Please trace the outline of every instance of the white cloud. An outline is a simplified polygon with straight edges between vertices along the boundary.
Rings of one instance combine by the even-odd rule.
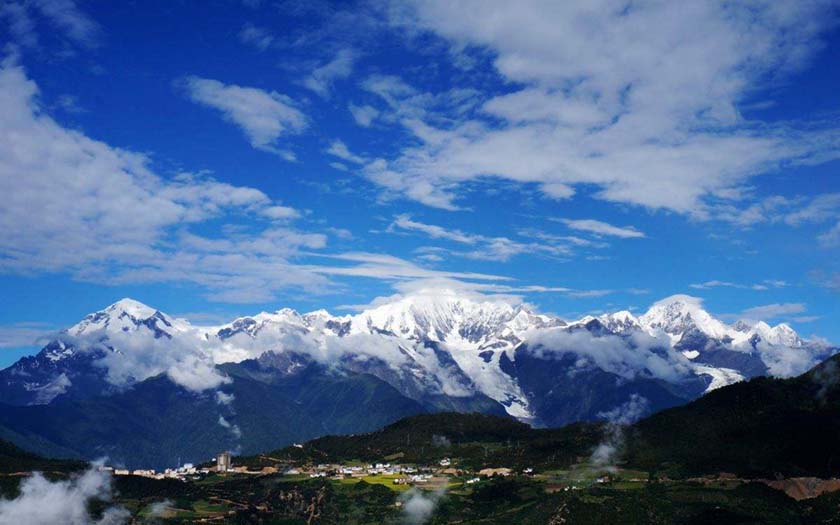
[[[823,233],[818,236],[818,240],[823,246],[828,247],[835,247],[840,246],[840,222],[837,222],[831,229]]]
[[[627,402],[608,411],[596,414],[599,418],[607,421],[605,428],[605,438],[594,450],[590,458],[591,463],[597,468],[605,468],[609,470],[613,470],[625,445],[624,426],[634,423],[650,412],[650,403],[646,398],[634,393]]]
[[[785,215],[784,219],[788,224],[795,225],[807,222],[821,222],[840,217],[840,193],[825,193],[815,197],[803,207]]]
[[[720,287],[737,288],[745,288],[745,286],[738,284],[726,281],[715,280],[712,280],[701,283],[690,284],[689,287],[695,289],[707,289]]]
[[[114,506],[106,507],[100,519],[96,519],[89,514],[88,505],[93,500],[109,501],[112,495],[111,488],[111,476],[106,472],[100,472],[95,465],[82,474],[63,481],[49,481],[39,472],[21,481],[20,495],[12,500],[0,500],[0,524],[7,525],[25,524],[32,525],[52,525],[58,523],[73,525],[119,525],[127,522],[131,513],[122,507]]]
[[[427,522],[432,516],[440,500],[443,495],[443,491],[424,491],[416,488],[412,488],[400,497],[402,513],[406,523],[410,525],[421,525]]]
[[[501,275],[427,268],[398,257],[367,252],[327,253],[326,233],[302,231],[286,224],[302,213],[273,200],[257,189],[232,185],[205,176],[184,173],[166,178],[154,172],[148,156],[114,147],[62,126],[43,111],[36,84],[27,78],[23,68],[7,59],[0,68],[0,116],[8,139],[0,142],[0,182],[16,190],[8,195],[0,212],[0,272],[13,274],[66,273],[80,281],[111,285],[158,283],[190,283],[202,288],[210,300],[229,302],[265,302],[290,289],[314,294],[339,291],[344,285],[335,279],[365,278],[381,280],[398,286],[413,280],[444,279],[468,281],[469,286],[497,285],[510,279]],[[471,248],[456,252],[458,256],[502,261],[526,251],[560,258],[570,249],[561,240],[544,238],[539,242],[473,235],[441,228],[397,216],[398,225],[428,234],[449,231],[449,237]],[[213,236],[200,235],[193,231],[209,221],[228,223]],[[604,293],[572,290],[563,287],[537,286],[529,291],[568,291],[576,293]],[[529,293],[528,284],[497,289],[500,293]],[[346,157],[354,155],[345,148],[332,148]],[[207,377],[185,378],[184,382],[204,382]],[[172,374],[187,374],[187,370],[173,369]],[[347,232],[332,232],[346,237]]]
[[[840,218],[840,193],[825,193],[815,196],[797,196],[787,197],[779,195],[768,196],[744,208],[739,207],[733,204],[718,204],[710,208],[714,219],[732,223],[739,226],[748,227],[763,223],[783,223],[793,226],[800,226],[804,224],[817,224]]]
[[[758,291],[764,291],[773,288],[782,288],[787,286],[787,282],[782,280],[767,279],[759,283],[749,285],[727,281],[715,280],[711,280],[700,283],[689,284],[689,287],[695,289],[729,288],[738,289],[750,289]]]
[[[314,69],[310,75],[303,81],[303,85],[317,94],[322,97],[328,98],[333,84],[335,80],[348,77],[352,72],[356,57],[356,53],[349,49],[343,49],[337,53],[335,57],[330,61]]]
[[[274,36],[267,29],[259,27],[249,23],[246,23],[242,28],[239,34],[239,38],[241,42],[251,45],[262,51],[268,49],[274,41]]]
[[[61,30],[69,37],[80,44],[90,47],[97,45],[100,28],[97,23],[80,11],[73,0],[37,0],[32,2],[49,21]]]
[[[495,282],[478,282],[461,280],[444,276],[420,277],[414,279],[396,283],[391,286],[401,294],[421,295],[426,294],[437,295],[456,292],[459,296],[484,301],[505,301],[514,304],[523,304],[523,294],[529,294],[556,293],[578,298],[603,296],[613,292],[609,290],[584,290],[561,286],[515,284]],[[356,305],[349,309],[360,310],[380,304],[384,301],[396,300],[401,295],[396,295],[385,298],[379,298],[369,305]],[[631,289],[627,293],[634,293]]]
[[[325,254],[311,253],[326,248],[327,234],[302,231],[274,221],[290,221],[300,212],[276,202],[257,189],[228,184],[203,176],[184,174],[166,179],[153,172],[147,156],[117,148],[62,127],[45,113],[38,99],[38,89],[19,66],[7,59],[0,68],[0,121],[4,122],[5,140],[0,141],[0,183],[13,189],[0,209],[0,273],[67,272],[78,280],[112,285],[154,283],[193,283],[203,288],[211,300],[231,302],[261,302],[273,300],[280,290],[297,289],[317,294],[341,288],[329,276],[363,277],[391,281],[437,277],[498,280],[504,277],[466,272],[450,272],[426,269],[399,258],[376,254]],[[253,227],[245,231],[222,229],[219,236],[212,237],[194,234],[189,227],[211,220],[244,219]],[[322,255],[342,262],[338,265],[299,264],[298,259]]]
[[[150,518],[160,518],[169,516],[176,512],[174,509],[176,508],[172,500],[167,499],[162,501],[155,502],[149,505],[146,515]]]
[[[362,164],[366,162],[365,158],[352,153],[343,141],[339,140],[335,140],[331,144],[326,153],[355,164]]]
[[[220,415],[218,419],[218,424],[224,428],[230,431],[233,436],[237,440],[241,438],[242,434],[241,430],[236,424],[232,424],[226,419]]]
[[[453,279],[473,281],[507,281],[512,279],[503,276],[473,272],[463,272],[436,270],[421,267],[403,259],[389,255],[363,252],[349,252],[337,254],[323,254],[323,257],[334,259],[344,262],[356,263],[350,266],[330,266],[326,265],[304,266],[317,274],[375,278],[396,281],[411,281],[421,279]]]
[[[613,236],[623,238],[640,238],[645,237],[645,234],[630,226],[620,227],[609,224],[601,221],[590,219],[579,219],[575,220],[567,219],[560,219],[560,221],[567,225],[571,229],[593,233],[599,235]]]
[[[226,85],[216,80],[191,76],[182,81],[190,98],[195,102],[221,111],[225,119],[239,126],[248,137],[254,148],[275,153],[291,160],[295,157],[287,150],[278,147],[278,140],[284,135],[299,133],[307,127],[307,118],[296,106],[295,102],[290,98],[274,91],[267,91],[256,88],[233,85]]]
[[[235,396],[232,394],[228,394],[220,390],[216,392],[216,401],[221,405],[229,406],[235,400]]]
[[[73,0],[34,0],[32,1],[8,1],[0,5],[0,23],[5,19],[8,23],[10,33],[18,44],[29,47],[37,46],[38,42],[37,24],[36,20],[40,18],[44,19],[62,34],[78,45],[90,48],[97,46],[101,38],[101,30],[98,24],[86,14],[81,11]]]
[[[16,348],[32,346],[44,344],[48,338],[54,334],[55,330],[39,322],[33,323],[18,323],[10,325],[0,325],[0,349],[5,348]]]
[[[786,281],[777,279],[767,279],[761,282],[768,287],[779,288],[783,288],[789,285]]]
[[[549,239],[545,238],[543,243],[517,241],[504,237],[491,237],[466,233],[456,229],[449,229],[439,226],[416,221],[406,214],[397,215],[387,230],[391,233],[399,230],[420,232],[434,239],[442,239],[475,247],[467,251],[447,251],[454,255],[478,260],[507,261],[513,257],[524,253],[533,254],[540,254],[558,257],[564,257],[571,254],[571,248],[566,244],[558,242],[558,238]]]
[[[743,318],[756,320],[765,319],[772,319],[788,315],[801,313],[806,311],[806,305],[802,303],[775,303],[753,307],[745,310],[740,314]]]
[[[280,220],[285,219],[292,219],[300,217],[300,212],[290,207],[278,205],[275,205],[264,208],[260,213],[268,218]]]
[[[432,238],[449,240],[460,243],[470,244],[474,244],[482,240],[481,236],[467,234],[456,229],[450,230],[440,226],[427,224],[415,221],[408,215],[404,214],[396,216],[390,227],[413,231],[418,231],[424,233]]]
[[[634,332],[628,340],[612,335],[596,336],[586,330],[569,331],[561,328],[556,329],[538,330],[527,333],[525,337],[529,344],[529,350],[542,358],[558,357],[567,354],[576,354],[580,359],[577,366],[583,367],[594,366],[628,379],[635,379],[641,375],[665,380],[673,382],[685,377],[690,373],[690,366],[686,359],[672,349],[668,339],[658,339],[641,332]]]
[[[412,104],[419,92],[396,77],[380,77],[365,87],[383,98],[390,108],[414,107],[414,121],[401,109],[397,120],[418,140],[395,157],[371,162],[366,175],[387,190],[438,208],[455,209],[462,183],[487,177],[499,177],[523,183],[537,183],[548,196],[567,198],[581,185],[598,187],[596,198],[710,218],[710,201],[733,201],[746,181],[785,162],[820,162],[837,154],[836,129],[803,130],[810,126],[746,121],[737,107],[768,76],[778,77],[805,67],[819,45],[819,34],[833,22],[830,0],[809,2],[759,2],[747,5],[707,1],[690,5],[656,2],[615,5],[611,3],[491,2],[421,2],[391,5],[392,22],[411,36],[428,29],[461,49],[472,46],[493,52],[497,71],[504,79],[522,88],[489,99],[482,107],[484,114],[464,119],[451,110],[433,115],[421,104]]]
[[[4,2],[0,7],[0,21],[6,22],[10,36],[12,36],[17,44],[28,47],[35,47],[38,42],[38,35],[35,29],[36,25],[27,8],[26,4],[15,2]]]
[[[151,330],[140,330],[130,333],[109,333],[107,343],[121,352],[108,351],[105,347],[104,357],[96,363],[107,370],[107,381],[118,386],[126,386],[160,374],[165,374],[175,383],[195,392],[214,389],[231,381],[216,369],[212,349],[198,337],[156,338]],[[86,349],[101,347],[96,339],[101,334],[94,334],[90,337],[81,339],[79,347]]]
[[[38,101],[36,84],[27,79],[22,68],[6,61],[0,71],[0,118],[4,122],[5,140],[0,143],[0,178],[7,187],[15,187],[0,210],[0,271],[16,273],[68,271],[78,279],[105,283],[192,281],[211,288],[228,287],[242,288],[249,280],[257,290],[269,280],[282,287],[297,279],[302,286],[325,284],[323,277],[293,269],[284,272],[284,260],[301,248],[318,248],[324,245],[325,235],[301,233],[287,228],[266,229],[253,236],[228,239],[209,239],[184,232],[188,226],[233,213],[291,217],[292,211],[279,206],[259,190],[227,184],[204,177],[183,174],[167,180],[153,173],[146,156],[112,147],[61,126],[44,113]],[[259,283],[254,281],[255,267],[263,275]]]
[[[379,110],[371,106],[366,105],[358,106],[351,103],[348,108],[357,124],[363,127],[369,127],[372,123],[380,114]]]
[[[79,114],[84,113],[87,111],[79,104],[78,97],[66,94],[56,98],[56,106],[66,113],[73,114]]]
[[[819,363],[819,352],[812,351],[799,348],[791,348],[779,345],[772,345],[761,339],[756,347],[760,354],[762,359],[768,368],[770,375],[777,377],[795,377],[808,371]],[[825,359],[824,355],[820,358]]]
[[[827,289],[835,291],[840,291],[840,272],[826,272],[819,270],[811,272],[811,278],[820,286]]]

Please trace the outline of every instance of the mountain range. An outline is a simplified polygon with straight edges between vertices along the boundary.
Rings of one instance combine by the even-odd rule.
[[[56,487],[51,496],[74,490],[84,481],[98,479],[114,488],[88,505],[103,524],[105,505],[127,509],[120,513],[132,522],[170,522],[226,520],[233,523],[573,523],[836,523],[840,506],[840,468],[835,447],[840,437],[840,355],[835,355],[800,376],[784,379],[761,377],[721,387],[687,404],[662,411],[627,425],[622,421],[577,423],[558,428],[534,428],[507,416],[447,412],[427,413],[406,417],[370,433],[326,436],[285,448],[234,458],[235,465],[250,473],[211,474],[179,480],[120,475],[111,478],[81,462],[42,458],[0,439],[0,494],[6,503],[32,491],[32,479],[46,486],[32,470],[48,471]],[[338,463],[357,470],[384,460],[434,475],[410,488],[392,481],[407,474],[335,474]],[[430,519],[417,520],[403,510],[423,495]],[[445,497],[439,496],[441,479],[446,481]],[[639,402],[638,395],[628,402],[625,410]],[[599,454],[608,447],[609,458]]]
[[[761,375],[790,376],[802,373],[838,350],[823,342],[803,339],[789,326],[743,321],[728,326],[705,311],[697,298],[679,295],[659,301],[641,316],[625,311],[571,321],[536,312],[527,305],[436,290],[400,297],[352,315],[334,316],[323,310],[302,314],[289,309],[239,318],[221,326],[197,326],[130,299],[122,299],[56,335],[37,355],[23,358],[0,373],[0,436],[28,450],[54,456],[92,459],[103,456],[130,466],[170,466],[180,461],[198,461],[226,448],[249,454],[324,435],[369,431],[405,416],[427,412],[452,411],[506,415],[536,426],[557,427],[571,422],[603,419],[632,399],[642,399],[637,417],[682,404],[725,385]]]

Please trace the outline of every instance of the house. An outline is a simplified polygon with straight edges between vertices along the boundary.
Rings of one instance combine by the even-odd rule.
[[[451,462],[449,458],[445,458],[439,461],[440,466],[445,467],[447,467],[451,465]]]
[[[511,475],[512,471],[510,468],[501,467],[503,468],[487,468],[479,470],[479,475],[488,477],[497,476],[507,476]]]

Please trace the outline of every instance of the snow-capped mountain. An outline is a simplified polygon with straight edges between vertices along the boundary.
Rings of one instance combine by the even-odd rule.
[[[561,319],[534,313],[524,305],[513,305],[500,301],[477,301],[464,298],[450,291],[442,291],[435,293],[423,293],[408,297],[362,312],[351,320],[351,333],[389,333],[402,338],[446,342],[468,342],[480,350],[490,347],[517,345],[521,333],[532,329],[566,325]]]
[[[132,299],[125,298],[100,311],[87,315],[83,320],[66,330],[67,334],[74,337],[81,337],[91,334],[99,333],[103,335],[121,332],[133,332],[144,328],[150,330],[158,337],[171,337],[174,333],[187,331],[191,327],[187,321],[179,319],[174,319],[159,311]]]
[[[638,319],[638,323],[649,333],[654,334],[662,333],[668,335],[674,343],[678,343],[685,334],[698,331],[712,338],[723,340],[732,338],[733,333],[738,332],[713,317],[701,307],[701,302],[695,298],[683,295],[676,295],[655,303],[644,315]]]
[[[49,403],[59,396],[78,397],[82,398],[116,391],[118,386],[108,381],[108,369],[105,365],[110,354],[119,353],[124,350],[114,346],[113,340],[131,338],[144,338],[172,340],[189,332],[191,328],[187,321],[173,318],[132,299],[122,299],[102,310],[88,315],[78,323],[62,332],[36,355],[25,357],[0,372],[0,399],[7,403],[21,405]]]
[[[121,389],[160,373],[195,391],[216,387],[227,379],[215,366],[259,358],[288,375],[313,362],[335,369],[374,375],[410,398],[435,407],[464,407],[496,403],[511,415],[528,421],[558,421],[546,411],[545,396],[557,398],[558,392],[573,392],[597,376],[601,388],[628,388],[644,384],[647,389],[659,389],[664,404],[690,399],[707,391],[741,379],[768,373],[786,375],[800,372],[836,350],[800,338],[790,326],[740,321],[730,327],[704,310],[699,299],[680,295],[661,300],[640,316],[624,311],[567,322],[555,316],[536,313],[526,305],[488,298],[474,299],[451,291],[435,290],[398,298],[353,315],[334,316],[323,309],[303,314],[287,308],[236,319],[223,326],[197,327],[127,298],[88,316],[59,335],[36,356],[25,358],[0,373],[0,398],[11,404],[44,404],[59,396],[91,396]],[[595,416],[584,408],[568,412],[571,419]]]

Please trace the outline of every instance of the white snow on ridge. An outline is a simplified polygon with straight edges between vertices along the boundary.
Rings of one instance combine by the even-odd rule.
[[[717,368],[709,366],[696,365],[694,369],[697,373],[710,376],[712,380],[704,393],[707,393],[727,385],[742,381],[746,378],[735,370],[728,368]]]

